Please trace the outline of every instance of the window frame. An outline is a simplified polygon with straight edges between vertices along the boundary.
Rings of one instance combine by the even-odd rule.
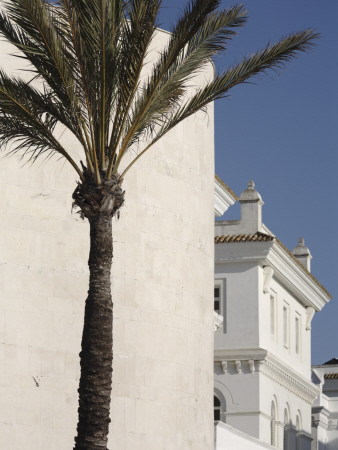
[[[216,331],[216,333],[220,331],[221,329],[225,334],[226,330],[226,279],[224,278],[215,278],[214,281],[214,290],[219,287],[219,291],[220,295],[219,298],[219,302],[220,310],[216,312],[214,307],[214,311],[218,314],[223,317],[223,323],[221,327]],[[214,297],[214,303],[215,301],[215,295]]]
[[[296,450],[300,450],[301,449],[301,445],[302,427],[302,416],[300,410],[297,411],[296,420]]]
[[[216,397],[217,399],[220,403],[220,406],[217,406],[217,407],[220,412],[220,422],[226,423],[226,401],[224,396],[221,390],[215,387],[214,388],[214,393],[213,391],[214,396],[214,400]],[[214,406],[214,418],[215,416],[215,404]],[[217,421],[214,420],[215,424]]]
[[[302,346],[301,331],[302,327],[301,314],[296,311],[295,314],[295,323],[294,321],[295,327],[295,354],[300,357],[301,357],[302,351]]]
[[[223,315],[222,312],[223,312],[222,309],[222,285],[215,280],[214,285],[214,310],[217,314],[222,315]],[[219,289],[219,295],[218,300],[219,304],[219,308],[217,311],[215,308],[215,293],[216,289]]]
[[[290,421],[290,414],[289,407],[288,403],[287,403],[284,410],[284,418],[283,437],[283,450],[289,450],[290,445],[289,444],[290,434],[290,430],[292,430],[292,427]]]
[[[270,332],[270,336],[275,342],[277,339],[277,293],[272,290],[270,290],[269,311],[269,316],[270,328],[269,326]],[[273,306],[273,312],[272,309],[272,304]]]
[[[283,347],[288,350],[290,349],[290,306],[284,299],[283,304],[283,332]]]
[[[277,410],[277,405],[275,400],[272,400],[271,404],[270,419],[270,445],[274,447],[278,446],[277,445],[278,439],[277,433],[278,435],[277,421],[278,423]]]
[[[222,409],[221,401],[215,393],[214,394],[214,422],[221,421]],[[220,418],[216,419],[215,417],[215,414],[216,410]],[[215,400],[217,400],[219,404],[215,405]]]

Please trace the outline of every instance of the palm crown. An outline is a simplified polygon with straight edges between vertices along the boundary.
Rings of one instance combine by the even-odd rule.
[[[124,171],[123,176],[133,163],[159,139],[181,121],[203,108],[211,101],[225,96],[232,87],[267,69],[279,67],[298,51],[303,51],[311,45],[315,34],[312,30],[306,30],[288,37],[245,59],[217,76],[187,99],[186,92],[189,80],[217,53],[224,50],[228,42],[236,33],[236,29],[247,21],[246,10],[240,5],[219,12],[220,0],[191,0],[173,29],[166,47],[162,50],[149,75],[141,78],[141,72],[156,29],[161,0],[59,0],[56,5],[44,0],[12,0],[4,2],[7,10],[0,14],[0,31],[32,65],[33,76],[43,81],[43,89],[34,88],[31,84],[0,71],[0,141],[2,145],[12,141],[11,152],[19,152],[33,159],[56,152],[66,158],[84,182],[84,171],[91,174],[97,184],[117,173],[123,157],[135,143],[140,143],[138,154]],[[79,165],[52,132],[57,123],[69,129],[82,145],[85,164]]]

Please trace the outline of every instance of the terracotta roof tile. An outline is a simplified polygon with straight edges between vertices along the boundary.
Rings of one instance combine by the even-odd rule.
[[[324,374],[324,379],[338,379],[338,373],[326,373],[328,374]]]
[[[258,232],[254,234],[249,234],[229,235],[215,236],[215,244],[222,243],[245,242],[266,241],[272,241],[276,239],[272,236],[264,233]]]

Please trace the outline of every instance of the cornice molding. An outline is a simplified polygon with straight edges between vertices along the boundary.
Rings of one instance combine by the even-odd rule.
[[[214,363],[220,365],[224,374],[231,373],[242,374],[248,374],[252,373],[257,372],[260,361],[264,360],[267,354],[267,351],[262,349],[238,349],[236,350],[230,350],[226,351],[220,350],[215,350],[214,355]]]
[[[273,277],[282,283],[288,289],[293,293],[295,297],[307,307],[312,307],[316,311],[320,311],[330,299],[330,295],[311,274],[308,274],[284,249],[276,239],[275,241],[253,242],[252,241],[221,244],[215,244],[215,264],[233,264],[239,262],[245,262],[258,263],[261,267],[268,266],[273,270]]]
[[[233,197],[222,185],[215,177],[214,190],[214,206],[215,216],[217,217],[221,217],[227,210],[230,206],[234,204],[236,200]]]
[[[294,293],[298,299],[300,299],[305,306],[313,307],[316,311],[320,311],[330,299],[330,295],[323,289],[319,285],[316,281],[299,266],[279,244],[278,241],[272,243],[271,249],[268,255],[267,259],[274,271],[274,276],[278,279]]]
[[[310,381],[297,373],[290,367],[280,361],[270,353],[263,349],[243,349],[215,350],[214,357],[214,362],[222,367],[224,374],[230,373],[234,375],[244,376],[251,373],[257,372],[267,377],[287,390],[306,402],[311,405],[319,393],[319,388]]]
[[[330,411],[324,407],[322,406],[318,406],[316,407],[312,407],[311,416],[312,414],[312,426],[317,428],[319,427],[323,428],[327,430],[329,426],[329,421]]]
[[[266,357],[268,353],[266,349],[256,348],[251,349],[247,348],[245,349],[233,349],[223,350],[215,349],[214,354],[214,358],[215,362],[230,361],[237,361],[235,360],[246,361],[253,360],[255,361],[262,360]]]
[[[259,367],[259,372],[261,373],[311,405],[316,397],[318,396],[319,391],[318,387],[311,382],[296,374],[284,365],[278,362],[269,354],[266,359],[262,361]]]

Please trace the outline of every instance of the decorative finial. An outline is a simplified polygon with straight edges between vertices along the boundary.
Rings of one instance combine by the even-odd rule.
[[[312,258],[312,256],[309,250],[305,245],[304,242],[304,238],[300,237],[297,246],[293,248],[292,252],[295,257],[298,258],[302,265],[309,271],[310,271],[310,261]]]
[[[255,186],[255,185],[253,180],[249,180],[248,185],[248,189],[250,190],[254,190]]]
[[[239,200],[240,203],[245,201],[246,202],[260,202],[261,206],[263,203],[260,195],[255,189],[255,184],[253,180],[249,180],[247,189],[241,193]]]

